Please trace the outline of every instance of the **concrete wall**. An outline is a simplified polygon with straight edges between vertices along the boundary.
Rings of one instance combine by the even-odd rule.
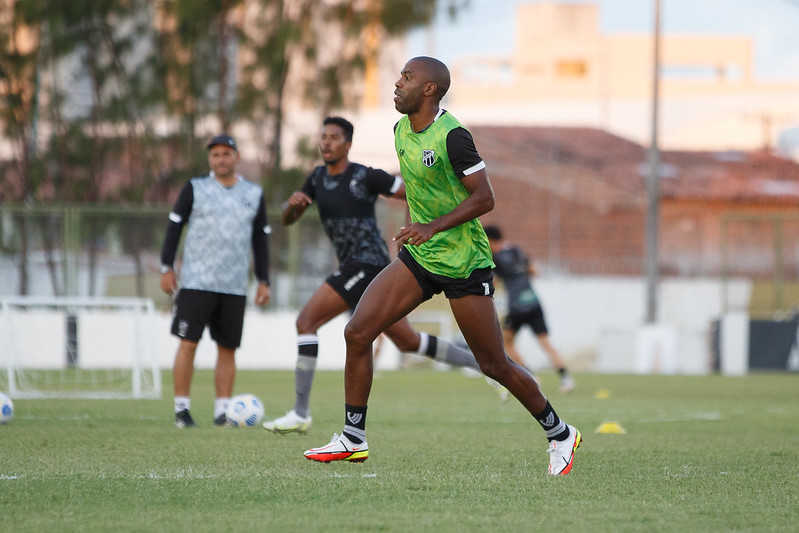
[[[645,303],[645,283],[640,278],[542,278],[534,283],[543,302],[552,342],[575,372],[704,374],[710,370],[710,328],[712,321],[722,316],[723,286],[719,280],[664,280],[660,289],[659,323],[644,327]],[[169,335],[170,315],[159,312],[136,330],[130,319],[111,320],[95,313],[79,317],[79,349],[82,363],[93,366],[127,365],[138,352],[154,353],[158,365],[165,369],[171,368],[178,339]],[[239,368],[293,369],[296,356],[295,312],[270,312],[250,308],[246,316],[242,346],[237,355]],[[28,313],[25,318],[17,317],[11,327],[6,320],[0,321],[0,365],[6,366],[11,341],[24,349],[26,364],[40,367],[64,364],[65,359],[63,318],[51,313]],[[344,314],[320,329],[319,370],[343,369],[345,357],[343,330],[348,318]],[[410,316],[420,327],[453,339],[458,333],[448,311],[431,311],[426,309]],[[517,338],[517,347],[533,369],[549,368],[549,363],[530,332],[524,329]],[[746,309],[751,284],[735,279],[727,285],[726,294],[728,309]],[[213,368],[215,360],[215,347],[206,334],[199,347],[196,362],[197,368]],[[390,342],[383,342],[377,369],[394,369],[400,366],[400,355]],[[500,315],[504,314],[504,296],[500,291],[496,296]]]
[[[535,284],[544,305],[552,341],[575,370],[612,373],[663,373],[702,374],[710,371],[711,323],[723,314],[724,287],[719,280],[709,279],[685,280],[665,280],[661,282],[658,312],[659,320],[655,326],[645,326],[645,280],[630,278],[583,278],[541,279]],[[726,294],[728,309],[747,309],[751,286],[747,281],[735,280],[728,284]],[[545,356],[536,345],[532,335],[527,334],[517,346],[530,357],[533,367],[547,366]]]

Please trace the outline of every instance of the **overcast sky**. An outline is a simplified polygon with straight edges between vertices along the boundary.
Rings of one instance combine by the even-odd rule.
[[[799,80],[799,0],[661,0],[662,33],[683,34],[730,34],[751,36],[754,42],[755,54],[754,74],[762,81]],[[409,37],[409,52],[411,56],[423,54],[433,55],[449,63],[464,55],[497,55],[511,53],[514,40],[514,7],[520,3],[535,3],[535,0],[471,0],[471,7],[462,11],[454,22],[442,13],[437,18],[432,32],[421,30],[412,32]],[[655,0],[584,0],[578,3],[594,3],[600,5],[600,23],[602,33],[635,32],[651,32],[653,28]],[[577,3],[572,1],[559,0],[563,3]]]

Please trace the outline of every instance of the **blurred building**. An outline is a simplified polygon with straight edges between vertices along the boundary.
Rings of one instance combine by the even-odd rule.
[[[653,75],[654,40],[651,34],[603,34],[600,30],[598,6],[593,4],[533,3],[519,2],[517,6],[515,48],[510,56],[465,58],[453,66],[453,91],[449,105],[459,111],[459,116],[473,123],[576,125],[600,128],[645,144],[649,141]],[[799,127],[799,83],[764,83],[754,77],[752,40],[746,36],[677,35],[661,33],[661,108],[660,143],[669,149],[731,150],[775,149],[780,143],[785,150],[799,156],[799,142],[791,144],[790,129]]]
[[[517,3],[515,48],[509,56],[469,57],[451,65],[453,79],[450,93],[442,104],[470,128],[489,170],[497,199],[496,209],[484,217],[484,222],[498,224],[547,271],[580,274],[640,276],[644,271],[647,153],[650,142],[654,44],[652,34],[602,34],[599,23],[599,8],[594,4]],[[754,77],[753,44],[748,36],[671,35],[662,33],[659,142],[661,149],[660,262],[663,275],[696,277],[730,275],[767,280],[766,292],[781,291],[783,281],[799,277],[799,164],[790,158],[798,155],[799,83],[765,83]],[[369,139],[359,139],[352,152],[368,153],[370,141],[386,143],[386,159],[370,158],[371,164],[395,165],[388,132],[380,131]],[[381,122],[393,124],[398,115],[365,110],[355,123],[373,128]],[[391,95],[390,85],[380,91]]]
[[[487,161],[497,200],[495,209],[483,217],[483,222],[502,226],[511,240],[519,244],[544,268],[575,274],[616,275],[641,275],[644,270],[647,165],[646,147],[600,130],[584,128],[477,126],[471,129],[482,156]],[[664,275],[699,277],[732,273],[754,278],[768,278],[779,272],[787,278],[796,279],[799,274],[799,163],[762,152],[671,151],[662,152],[660,170],[660,265]]]
[[[602,34],[599,24],[599,9],[595,4],[517,3],[515,50],[508,56],[467,58],[451,66],[454,83],[443,104],[473,131],[497,193],[497,209],[485,218],[510,229],[510,236],[547,267],[562,272],[639,276],[643,270],[645,149],[650,142],[653,42],[651,34]],[[784,268],[791,277],[799,273],[799,234],[789,222],[776,230],[769,217],[788,217],[799,205],[799,180],[796,163],[774,154],[780,140],[786,152],[799,145],[799,111],[799,83],[763,83],[754,77],[752,41],[744,36],[662,35],[662,69],[660,143],[662,148],[661,261],[664,273],[690,276],[717,275],[734,266],[733,272],[764,277]],[[379,51],[378,61],[368,60],[364,76],[346,88],[346,110],[328,110],[303,91],[286,91],[282,135],[285,165],[312,165],[291,153],[302,139],[313,148],[322,118],[327,112],[345,115],[356,125],[351,160],[397,172],[392,126],[400,117],[392,103],[393,84],[408,56],[401,39],[389,39],[376,30],[355,43]],[[317,16],[312,22],[317,34],[331,35],[324,47],[324,64],[332,64],[353,45],[342,38],[344,29]],[[264,137],[243,125],[233,125],[247,164],[255,168]],[[238,69],[255,60],[251,52],[237,45],[230,50],[232,91]],[[297,56],[286,75],[290,88],[309,75],[310,63]],[[252,2],[245,2],[236,13],[242,27],[253,22]],[[111,168],[102,184],[110,187],[118,170]],[[733,217],[754,216],[749,223]],[[206,128],[212,132],[216,122],[210,120]],[[168,17],[158,22],[168,28]]]

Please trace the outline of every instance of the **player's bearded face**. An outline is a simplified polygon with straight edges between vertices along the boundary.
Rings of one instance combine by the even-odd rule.
[[[420,109],[423,97],[424,83],[422,76],[423,73],[415,61],[411,61],[406,64],[399,79],[395,82],[394,101],[396,110],[404,114],[412,114]]]
[[[229,147],[220,145],[212,147],[209,151],[208,156],[209,166],[219,178],[229,177],[235,174],[239,158],[238,152]]]
[[[347,157],[350,146],[350,142],[346,140],[344,132],[342,128],[334,124],[328,124],[323,127],[320,138],[319,145],[319,149],[323,159],[326,164],[333,164]]]

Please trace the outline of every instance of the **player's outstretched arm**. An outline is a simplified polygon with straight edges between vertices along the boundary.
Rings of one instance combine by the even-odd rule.
[[[281,217],[283,225],[289,225],[297,221],[304,213],[307,208],[312,202],[311,198],[301,191],[295,191],[283,205],[282,208]]]

